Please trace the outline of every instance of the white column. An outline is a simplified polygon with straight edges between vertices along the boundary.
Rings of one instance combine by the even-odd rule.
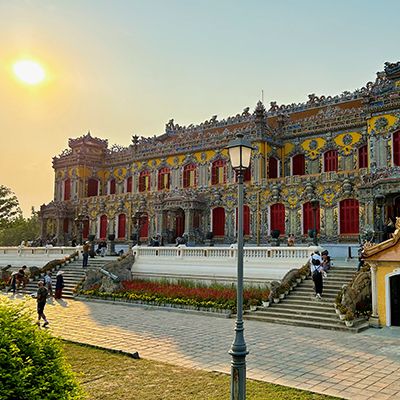
[[[372,302],[372,317],[376,318],[378,317],[377,304],[377,289],[376,276],[377,266],[375,265],[371,265],[371,282]]]

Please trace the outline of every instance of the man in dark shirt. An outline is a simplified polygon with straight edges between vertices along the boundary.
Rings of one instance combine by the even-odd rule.
[[[84,244],[82,249],[83,253],[83,268],[87,267],[88,265],[88,260],[90,247],[89,242],[86,241]]]
[[[46,300],[48,295],[48,292],[45,286],[43,281],[39,281],[38,283],[37,300],[37,306],[38,320],[36,324],[40,327],[40,320],[42,317],[45,322],[44,321],[43,327],[45,327],[49,325],[49,323],[44,313],[44,309],[46,304]]]

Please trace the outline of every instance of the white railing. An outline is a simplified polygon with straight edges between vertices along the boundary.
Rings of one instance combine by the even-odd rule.
[[[233,247],[188,247],[184,246],[172,247],[148,247],[134,246],[135,261],[132,267],[132,272],[138,276],[177,277],[183,277],[191,279],[232,279],[236,278],[237,248]],[[306,263],[312,252],[322,248],[313,246],[311,247],[244,247],[244,279],[249,280],[256,280],[260,281],[271,280],[280,280],[289,270],[300,267]]]
[[[0,256],[5,255],[23,257],[42,256],[46,256],[48,257],[56,255],[69,255],[80,249],[79,247],[66,247],[62,246],[58,247],[33,247],[17,246],[12,247],[0,247]]]
[[[155,258],[159,257],[184,258],[219,258],[224,259],[237,257],[237,248],[226,247],[188,247],[184,246],[174,247],[146,247],[136,246],[132,249],[136,257],[148,257]],[[310,257],[311,253],[322,249],[318,247],[313,246],[309,247],[244,247],[244,259],[254,260],[277,259],[304,259]]]

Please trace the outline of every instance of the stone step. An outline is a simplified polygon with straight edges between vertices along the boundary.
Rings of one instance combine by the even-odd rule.
[[[343,322],[339,320],[336,322],[328,322],[324,323],[320,322],[316,322],[312,320],[297,320],[279,317],[274,315],[266,317],[258,317],[256,312],[255,314],[249,315],[245,314],[243,319],[250,320],[261,321],[265,322],[276,323],[287,325],[301,326],[306,327],[324,329],[357,333],[363,330],[368,328],[369,324],[367,321],[362,321],[355,323],[353,327],[347,327]]]
[[[279,307],[269,307],[265,309],[258,307],[257,310],[257,315],[264,316],[274,315],[279,314],[280,317],[306,319],[323,320],[327,319],[333,321],[337,321],[337,317],[336,313],[332,313],[332,310],[316,310],[308,309],[310,310],[302,309],[297,309],[291,308],[279,309]]]
[[[284,299],[286,299],[291,298],[289,299],[294,299],[308,301],[314,299],[315,295],[316,294],[312,291],[308,292],[301,292],[289,294],[290,295]],[[333,302],[336,298],[336,294],[324,294],[324,292],[323,291],[322,296],[326,301],[331,301]]]
[[[314,292],[314,287],[309,285],[307,286],[303,286],[297,287],[293,292],[292,290],[291,294],[295,295],[295,294],[312,293]],[[323,292],[327,294],[337,295],[338,291],[336,288],[327,287],[326,285],[323,285]]]
[[[290,310],[296,311],[300,310],[309,311],[313,311],[334,312],[334,308],[332,304],[323,304],[325,303],[315,301],[314,303],[310,304],[306,304],[286,303],[272,304],[267,308],[259,307],[261,311],[269,310],[273,311],[278,310],[276,311],[283,310],[283,311]]]
[[[287,298],[289,299],[284,299],[283,303],[280,303],[277,305],[274,304],[274,306],[281,306],[286,305],[290,306],[299,307],[303,306],[323,308],[324,307],[333,307],[334,301],[322,300],[323,301],[316,300],[314,296],[308,300],[299,299],[295,299]]]

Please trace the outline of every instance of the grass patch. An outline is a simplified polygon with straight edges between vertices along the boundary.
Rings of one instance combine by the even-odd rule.
[[[221,373],[212,373],[146,360],[136,360],[124,355],[70,343],[64,343],[64,348],[67,360],[71,363],[73,368],[87,393],[89,399],[113,400],[118,399],[130,400],[134,399],[147,400],[162,400],[166,399],[189,400],[224,400],[229,399],[230,383],[230,377]],[[247,380],[247,400],[273,400],[334,399],[336,398],[257,381]]]

